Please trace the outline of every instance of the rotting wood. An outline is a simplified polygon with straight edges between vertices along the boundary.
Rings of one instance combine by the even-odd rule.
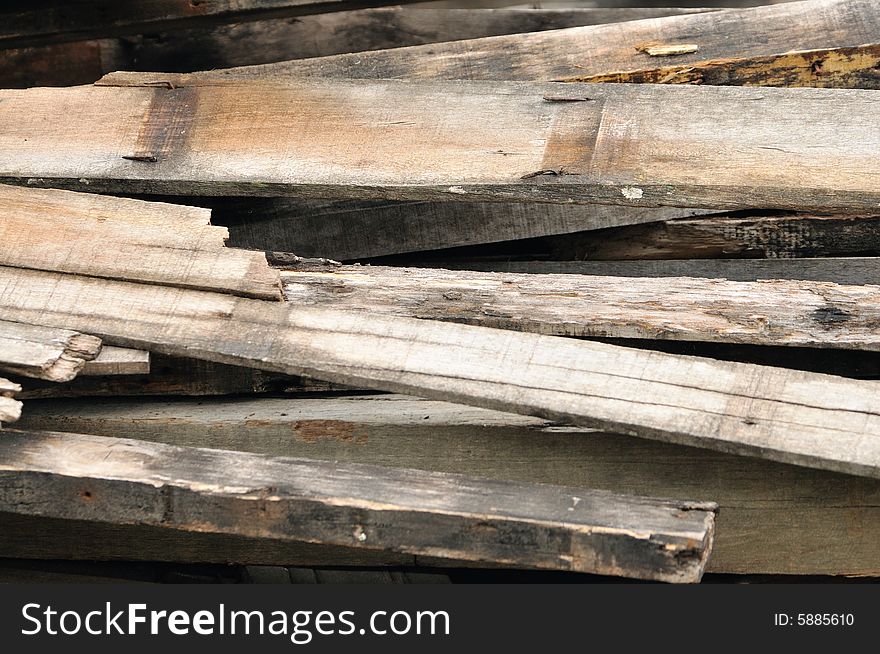
[[[880,110],[871,91],[639,85],[572,85],[491,82],[305,81],[234,83],[203,87],[167,88],[158,74],[152,86],[14,90],[0,92],[0,178],[21,183],[121,191],[183,194],[328,195],[339,197],[521,202],[603,203],[650,207],[780,208],[864,213],[880,204],[875,159],[880,150],[880,136],[868,127],[880,118]],[[546,102],[563,91],[571,97],[592,97],[587,102]],[[150,154],[156,162],[127,160],[119,153]],[[688,106],[688,111],[657,111],[668,106]],[[57,143],[65,143],[64,157],[58,154]]]
[[[712,497],[719,505],[714,549],[706,571],[720,573],[880,575],[876,551],[880,530],[880,481],[848,476],[556,424],[548,420],[394,395],[304,398],[129,399],[29,401],[17,428],[44,431],[64,431],[109,436],[125,433],[130,438],[180,445],[458,473],[473,476],[591,488],[660,497]],[[375,553],[346,551],[286,546],[247,541],[190,536],[164,539],[157,532],[131,528],[114,538],[99,538],[108,528],[68,522],[74,533],[64,533],[46,520],[23,531],[32,537],[27,541],[15,537],[17,530],[0,514],[0,555],[51,558],[66,544],[69,558],[136,558],[325,565],[376,565]],[[839,547],[841,533],[846,535],[847,548]]]
[[[150,371],[150,352],[110,346],[105,346],[94,360],[87,362],[82,371],[81,375],[92,376],[133,375],[147,375]]]
[[[403,255],[377,260],[400,265],[439,267],[451,266],[460,267],[467,264],[492,265],[530,261],[592,261],[722,259],[739,258],[756,259],[838,257],[880,257],[880,215],[812,215],[756,211],[708,215],[695,219],[687,218],[569,233],[563,236],[546,236],[523,240],[500,242],[440,251],[424,252],[417,256]]]
[[[286,271],[282,273],[287,300],[298,307],[315,306],[359,312],[363,316],[390,315],[456,322],[560,336],[633,338],[846,348],[880,350],[880,312],[880,286],[821,285],[793,280],[744,282],[688,277],[605,277],[596,275],[505,273],[354,265],[314,271]]]
[[[34,190],[35,200],[29,198],[31,189],[3,185],[0,189],[0,211],[4,212],[0,226],[0,265],[73,273],[92,276],[219,291],[264,299],[280,299],[278,274],[269,268],[263,254],[227,248],[217,244],[218,238],[227,235],[223,227],[165,227],[166,215],[176,213],[168,204],[154,207],[160,217],[156,224],[139,220],[151,210],[150,203],[141,201],[136,220],[88,214],[80,210],[85,206],[100,205],[104,200],[84,200],[69,192]],[[73,211],[67,212],[64,200],[72,200]]]
[[[872,383],[797,371],[648,352],[599,343],[435,321],[376,315],[365,321],[363,313],[264,302],[226,295],[0,267],[0,318],[77,329],[99,335],[110,344],[313,377],[340,384],[397,392],[549,418],[563,422],[863,476],[880,477],[880,414],[876,410],[876,388]],[[815,325],[839,334],[835,344],[845,343],[848,332],[861,339],[850,303],[877,305],[877,287],[841,287],[813,282],[816,297],[824,300],[814,311]]]
[[[497,9],[439,9],[403,6],[342,11],[304,16],[253,20],[201,27],[149,32],[108,39],[97,39],[0,50],[0,87],[63,86],[92,83],[108,72],[119,70],[155,70],[184,72],[268,63],[287,60],[515,33],[529,32],[707,11],[710,9],[638,8]]]
[[[712,545],[715,506],[710,503],[658,500],[562,487],[490,480],[438,473],[179,447],[126,439],[43,432],[8,431],[0,441],[0,508],[8,512],[126,524],[145,524],[189,531],[222,533],[379,549],[516,566],[569,570],[683,583],[699,581]]]
[[[101,339],[73,331],[13,322],[0,321],[0,371],[9,374],[48,380],[54,382],[64,382],[69,381],[82,371],[87,362],[97,358],[102,348]]]
[[[427,261],[426,266],[477,271],[528,274],[567,274],[601,276],[642,277],[693,277],[747,282],[776,279],[821,281],[849,285],[880,284],[880,257],[851,257],[845,258],[784,259],[705,259],[671,260],[579,261],[479,261],[455,260],[442,264]]]
[[[21,386],[4,378],[0,378],[0,427],[5,422],[15,422],[20,418],[22,406],[21,402],[12,398],[21,390]]]
[[[786,85],[879,87],[880,78],[877,74],[880,9],[873,0],[810,0],[770,6],[669,17],[437,44],[201,72],[196,75],[204,79],[255,78],[280,75],[302,77],[388,79],[455,79],[571,81],[586,80],[681,82],[704,83],[734,83],[773,86]],[[670,57],[655,57],[643,51],[645,45],[657,44],[672,48],[687,45],[687,51]],[[112,73],[106,78],[117,83],[128,78],[125,74]]]
[[[445,202],[409,202],[306,200],[294,198],[195,198],[195,202],[204,202],[211,205],[213,223],[229,228],[231,246],[270,251],[284,251],[307,257],[325,257],[348,260],[574,232],[669,219],[706,213],[697,209],[660,208],[648,209],[601,205],[589,205]]]

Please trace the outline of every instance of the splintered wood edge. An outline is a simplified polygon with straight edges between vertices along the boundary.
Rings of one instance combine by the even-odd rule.
[[[148,351],[112,346],[104,346],[96,358],[87,362],[79,374],[83,376],[129,375],[144,375],[150,373],[151,358]]]
[[[80,373],[87,362],[96,358],[100,353],[102,346],[102,339],[94,336],[78,333],[71,333],[63,343],[63,350],[57,358],[41,362],[39,366],[28,367],[8,366],[0,364],[0,370],[27,377],[42,379],[55,382],[67,382],[72,380]]]
[[[700,579],[714,542],[715,503],[683,502],[532,483],[506,482],[452,474],[174,446],[126,439],[48,432],[10,431],[0,441],[0,508],[16,513],[124,524],[147,524],[185,531],[233,534],[261,538],[394,551],[531,568],[578,571],[690,584]]]

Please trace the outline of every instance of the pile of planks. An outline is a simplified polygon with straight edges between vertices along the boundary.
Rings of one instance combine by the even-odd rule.
[[[880,8],[874,0],[814,0],[728,9],[524,8],[377,7],[350,1],[118,2],[84,0],[76,13],[21,4],[0,13],[0,159],[0,558],[124,560],[281,566],[512,567],[600,574],[670,582],[698,582],[703,574],[880,576],[880,414],[875,401],[880,373],[880,133]]]

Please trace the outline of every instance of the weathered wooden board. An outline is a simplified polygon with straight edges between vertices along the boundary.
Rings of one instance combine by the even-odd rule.
[[[497,262],[452,260],[446,267],[454,269],[494,272],[538,274],[565,274],[630,277],[689,277],[732,280],[746,282],[778,279],[819,281],[850,285],[880,285],[880,257],[852,257],[845,258],[783,259],[703,259],[669,260],[591,261],[517,261]]]
[[[404,6],[341,11],[303,16],[254,20],[166,31],[157,30],[110,39],[97,39],[0,50],[0,87],[63,86],[92,83],[106,73],[117,70],[166,71],[183,72],[268,63],[287,60],[515,33],[539,31],[707,11],[707,9],[635,8],[501,9],[440,9]]]
[[[286,271],[282,273],[286,298],[296,306],[317,306],[358,312],[365,316],[389,315],[448,321],[561,336],[632,338],[848,348],[880,350],[880,286],[821,284],[791,280],[744,282],[688,277],[616,277],[599,275],[502,273],[354,265],[315,271]]]
[[[810,0],[772,6],[659,18],[437,44],[202,72],[196,75],[206,79],[252,78],[278,75],[378,79],[403,78],[408,79],[590,81],[636,81],[781,86],[879,87],[876,67],[880,60],[880,9],[873,0]],[[672,56],[652,56],[651,46],[671,46]],[[126,75],[110,74],[114,81],[126,79]]]
[[[649,352],[585,341],[394,316],[365,316],[361,313],[257,301],[226,295],[0,267],[0,319],[76,329],[99,335],[111,344],[319,378],[330,382],[397,392],[544,417],[564,422],[857,475],[880,477],[880,416],[876,409],[876,387],[871,383],[796,371]],[[850,287],[843,298],[835,285],[814,283],[817,295],[825,301],[816,314],[816,323],[847,333],[858,333],[848,318],[842,330],[842,317],[859,291],[863,303],[876,303],[877,286]]]
[[[22,389],[19,385],[6,379],[0,378],[0,425],[4,422],[14,422],[19,419],[21,413],[22,403],[12,398]]]
[[[126,524],[146,524],[175,529],[353,546],[528,567],[569,570],[683,583],[699,581],[712,546],[715,506],[710,503],[650,499],[591,490],[480,479],[440,473],[289,458],[276,458],[237,452],[178,447],[126,439],[45,432],[14,431],[0,438],[0,508],[8,512]]]
[[[275,16],[296,16],[327,11],[335,11],[391,4],[402,4],[410,0],[399,0],[390,4],[379,0],[142,0],[136,2],[120,2],[116,0],[78,0],[73,4],[64,0],[46,0],[37,4],[19,0],[7,0],[0,12],[0,47],[110,36],[201,24],[267,18]]]
[[[91,376],[136,375],[147,375],[150,371],[150,353],[145,351],[111,346],[104,346],[96,358],[86,363],[80,374]]]
[[[71,381],[84,368],[85,364],[98,356],[102,348],[101,339],[73,331],[13,322],[0,321],[0,370],[7,374],[43,379],[55,382]]]
[[[721,573],[869,575],[880,573],[876,544],[880,535],[880,481],[858,478],[572,427],[562,427],[548,420],[393,395],[346,397],[176,400],[71,400],[31,401],[16,428],[114,435],[186,446],[241,450],[266,454],[460,473],[473,476],[601,489],[614,492],[665,497],[712,497],[719,505],[714,549],[707,571]],[[68,521],[70,532],[50,528],[51,521],[14,528],[8,517],[0,515],[0,555],[57,558],[140,558],[159,560],[222,561],[312,565],[401,564],[396,555],[377,561],[376,553],[328,548],[324,550],[256,541],[187,536],[170,537],[142,528],[108,533],[108,528]],[[28,542],[15,533],[29,534]]]
[[[608,205],[592,205],[444,202],[414,202],[309,200],[293,198],[218,198],[206,199],[212,208],[212,221],[229,229],[231,246],[270,251],[290,252],[305,257],[324,257],[339,260],[347,260],[576,232],[708,213],[697,209],[619,207]]]
[[[226,248],[216,243],[218,235],[225,235],[223,228],[201,227],[191,230],[185,225],[178,227],[164,226],[169,205],[157,205],[156,210],[160,217],[156,224],[134,222],[125,218],[118,220],[102,215],[77,215],[83,204],[101,204],[103,200],[91,201],[74,198],[72,211],[67,211],[62,201],[76,195],[68,192],[50,195],[51,202],[43,202],[48,191],[35,189],[36,201],[30,202],[30,189],[4,185],[0,192],[0,210],[4,214],[0,226],[0,265],[37,269],[217,291],[264,299],[280,299],[278,274],[269,268],[263,254]],[[150,203],[142,202],[138,218],[150,212]]]
[[[66,185],[94,190],[187,194],[304,195],[341,197],[523,202],[602,203],[629,205],[740,208],[761,207],[864,212],[880,205],[875,159],[880,153],[880,135],[869,127],[880,118],[880,107],[871,91],[644,85],[420,82],[308,81],[257,82],[198,87],[89,87],[0,91],[0,178],[35,185]],[[688,112],[665,110],[687,105]]]

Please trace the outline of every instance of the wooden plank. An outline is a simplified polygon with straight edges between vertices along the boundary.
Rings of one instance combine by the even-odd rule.
[[[231,246],[268,251],[290,252],[305,257],[324,257],[341,260],[349,260],[567,233],[709,213],[696,209],[623,207],[607,205],[589,205],[445,202],[415,202],[312,200],[292,198],[209,198],[214,223],[229,228]]]
[[[0,321],[0,370],[8,374],[24,376],[58,382],[70,381],[82,370],[85,364],[98,356],[102,347],[101,339],[73,331],[5,321]]]
[[[715,506],[709,503],[649,499],[590,490],[479,479],[456,475],[289,458],[275,458],[236,452],[170,446],[126,439],[43,432],[8,431],[0,441],[0,507],[8,512],[126,524],[148,524],[168,528],[381,549],[527,567],[568,570],[683,583],[699,581],[712,545]]]
[[[795,280],[743,282],[687,277],[616,277],[591,275],[502,273],[354,265],[321,270],[289,271],[282,272],[286,297],[293,305],[338,309],[370,316],[383,315],[447,321],[560,336],[633,338],[847,348],[880,350],[879,314],[873,308],[880,295],[880,287],[806,283]]]
[[[7,47],[112,36],[178,27],[182,25],[192,26],[281,16],[292,17],[327,11],[335,11],[389,4],[378,0],[212,0],[193,2],[189,0],[141,0],[136,3],[121,3],[114,0],[78,0],[73,8],[63,0],[48,0],[35,5],[19,0],[12,0],[4,5],[0,14],[0,47]],[[402,4],[409,0],[398,0],[395,4]]]
[[[111,344],[313,377],[346,385],[384,390],[550,418],[559,421],[863,476],[880,477],[880,415],[876,410],[876,389],[872,383],[789,370],[640,351],[599,343],[395,316],[372,316],[366,321],[362,313],[264,302],[224,295],[0,267],[0,318],[82,330],[101,336]],[[858,297],[860,305],[877,306],[876,286],[848,287],[844,295],[831,284],[815,287],[823,302],[816,312],[816,325],[841,333],[838,342],[845,342],[847,333],[857,334],[849,302]]]
[[[265,19],[206,26],[136,34],[110,39],[97,39],[0,50],[0,87],[63,86],[92,83],[106,73],[117,70],[166,71],[182,72],[250,65],[360,51],[483,37],[493,35],[539,31],[705,11],[709,9],[637,8],[497,9],[440,9],[404,6],[343,11],[303,16]]]
[[[12,398],[22,389],[19,385],[6,379],[0,378],[0,426],[4,422],[14,422],[20,418],[21,413],[22,403]]]
[[[5,215],[0,227],[0,264],[15,267],[67,272],[76,274],[217,291],[264,299],[280,299],[278,274],[269,268],[263,254],[226,248],[215,244],[218,229],[201,227],[193,231],[164,229],[162,219],[155,225],[75,214],[82,202],[74,201],[74,212],[68,213],[63,205],[48,207],[41,200],[45,191],[37,191],[37,203],[28,200],[29,189],[5,186],[0,191],[0,210]],[[144,202],[139,216],[149,212],[149,203]],[[64,192],[62,199],[70,198],[73,194]],[[159,204],[157,211],[165,211],[165,207]]]
[[[506,246],[465,253],[468,257],[494,258],[527,257],[551,259],[628,260],[636,259],[775,258],[880,256],[880,215],[845,216],[837,215],[768,215],[759,211],[756,215],[716,215],[694,220],[684,219],[631,227],[613,228],[599,232],[574,234],[562,239],[547,238],[531,243],[512,243]]]
[[[548,420],[394,395],[344,397],[174,400],[73,400],[29,401],[18,428],[113,435],[185,446],[240,450],[276,456],[289,456],[466,474],[470,476],[601,489],[618,493],[670,497],[712,497],[719,505],[714,549],[706,571],[735,574],[792,574],[877,575],[880,569],[876,551],[880,530],[880,481],[859,478],[573,427],[562,427]],[[166,536],[147,529],[115,530],[66,521],[67,533],[50,521],[20,524],[0,515],[0,553],[4,556],[99,558],[252,562],[280,565],[358,565],[357,552],[330,548],[324,550],[248,540]],[[396,557],[378,561],[375,553],[360,552],[362,565],[402,565]]]
[[[315,80],[176,88],[145,87],[8,90],[0,92],[0,178],[35,185],[71,185],[78,188],[178,194],[332,195],[340,197],[522,202],[603,203],[648,207],[663,206],[738,208],[762,207],[851,212],[875,210],[880,201],[874,159],[880,151],[880,136],[867,127],[880,117],[880,110],[871,91],[810,89],[754,89],[694,86],[571,84],[321,81]],[[659,110],[671,106],[688,106],[688,112]]]
[[[844,258],[786,259],[709,259],[608,261],[519,261],[495,262],[454,260],[440,267],[477,271],[536,274],[564,274],[633,277],[693,277],[747,282],[778,279],[823,281],[849,285],[880,284],[880,257],[849,257]]]
[[[109,346],[105,346],[94,360],[87,362],[80,374],[89,376],[136,375],[147,375],[150,371],[150,353],[145,351]]]
[[[642,20],[420,46],[202,72],[196,75],[204,79],[249,79],[274,76],[331,78],[562,81],[621,81],[778,86],[819,86],[861,88],[878,88],[876,67],[880,59],[880,10],[873,0],[810,0],[779,5]],[[689,45],[674,56],[650,56],[650,45]],[[109,78],[116,82],[128,77],[112,73]]]

